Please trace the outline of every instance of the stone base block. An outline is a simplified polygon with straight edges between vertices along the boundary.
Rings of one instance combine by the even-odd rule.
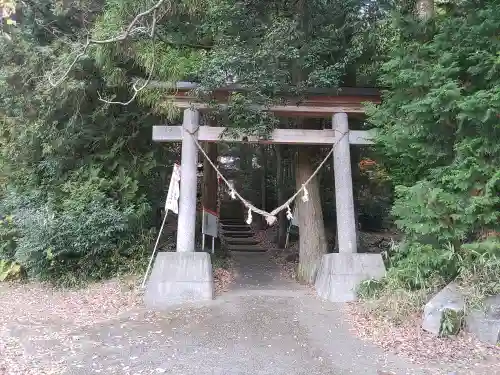
[[[144,300],[146,307],[157,309],[165,308],[187,302],[191,302],[212,300],[214,295],[214,286],[212,268],[210,254],[203,252],[160,252],[157,256],[145,291]]]
[[[480,311],[473,311],[466,316],[466,329],[477,337],[481,341],[487,344],[496,345],[500,344],[500,295],[491,297],[486,300],[484,304],[484,310]]]
[[[317,293],[321,298],[334,302],[347,302],[356,300],[357,296],[356,292],[359,285],[364,281],[370,279],[380,279],[385,276],[385,267],[381,254],[340,253],[332,253],[323,256],[316,280],[315,285]]]
[[[452,310],[457,318],[457,321],[453,323],[459,325],[461,324],[460,320],[463,315],[465,307],[465,301],[463,296],[454,283],[451,283],[433,297],[424,307],[422,329],[435,335],[439,335],[441,332],[441,327],[444,316],[446,310]],[[461,329],[458,325],[457,327],[453,327],[453,331]]]

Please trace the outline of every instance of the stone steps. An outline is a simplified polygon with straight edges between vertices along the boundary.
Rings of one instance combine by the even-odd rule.
[[[251,229],[251,227],[249,225],[245,224],[239,224],[231,223],[221,222],[221,226],[225,229],[230,229],[232,228],[237,230],[246,229]]]
[[[263,248],[259,245],[234,245],[232,244],[228,246],[228,250],[231,252],[246,252],[253,253],[262,252],[266,252],[267,250]]]
[[[236,227],[232,226],[226,226],[222,225],[221,227],[221,231],[227,233],[249,233],[247,232],[253,233],[252,228],[251,228],[247,226]]]
[[[235,206],[225,206],[221,208],[221,212],[225,211],[225,215],[221,217],[220,221],[221,227],[221,238],[227,245],[227,250],[231,252],[242,253],[257,253],[266,252],[266,249],[262,248],[254,237],[254,233],[251,227],[244,222],[245,214],[241,209],[241,205]]]
[[[245,232],[237,231],[221,231],[221,235],[225,237],[226,239],[229,238],[249,238],[254,236],[253,232],[249,231],[243,231]]]
[[[221,216],[220,221],[222,224],[231,225],[246,225],[242,219],[243,215],[239,218],[226,218],[222,217]]]
[[[251,246],[259,244],[259,241],[256,240],[252,237],[245,238],[231,237],[227,237],[226,240],[227,243],[231,245],[251,245]]]

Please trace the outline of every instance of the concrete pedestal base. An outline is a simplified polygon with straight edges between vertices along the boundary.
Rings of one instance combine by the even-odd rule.
[[[159,309],[187,302],[203,301],[212,300],[214,295],[214,288],[211,259],[208,253],[202,252],[160,252],[157,256],[146,289],[144,298],[145,304],[148,308],[154,308]]]
[[[332,253],[323,256],[316,280],[315,285],[317,293],[321,298],[334,302],[346,302],[353,301],[357,299],[356,291],[361,282],[370,279],[379,279],[385,276],[385,267],[381,254],[341,253]]]

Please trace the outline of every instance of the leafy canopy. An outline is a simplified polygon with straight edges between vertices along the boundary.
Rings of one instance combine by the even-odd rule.
[[[375,56],[383,43],[374,31],[381,27],[382,2],[360,0],[338,1],[288,1],[263,1],[201,0],[179,1],[164,1],[155,13],[143,18],[123,42],[94,45],[95,59],[108,74],[109,83],[124,81],[139,77],[146,79],[150,74],[153,81],[168,82],[187,80],[200,82],[202,87],[195,93],[208,101],[214,89],[236,81],[248,88],[248,92],[234,96],[235,112],[242,112],[241,104],[267,103],[281,100],[293,85],[296,94],[309,87],[333,88],[343,85],[365,85],[373,82],[374,67],[378,60]],[[93,37],[100,40],[122,34],[135,15],[148,9],[157,2],[126,0],[122,1],[107,1],[104,14],[98,20],[93,31]],[[152,106],[160,113],[169,114],[165,89],[148,88],[139,95],[140,99]],[[227,124],[234,125],[234,120]]]

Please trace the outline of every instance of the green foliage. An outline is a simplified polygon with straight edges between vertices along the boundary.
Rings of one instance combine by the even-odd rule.
[[[15,261],[15,255],[17,247],[17,242],[19,238],[19,233],[14,223],[14,218],[11,216],[5,216],[0,221],[0,282],[16,279],[18,279],[23,275],[23,271],[21,265]]]
[[[22,274],[22,270],[21,266],[17,263],[12,261],[0,260],[0,282],[1,282],[18,279],[20,278]]]
[[[128,107],[106,105],[99,100],[99,95],[106,96],[104,73],[89,57],[85,57],[71,72],[68,79],[52,90],[47,81],[47,68],[71,57],[69,41],[52,37],[64,31],[77,37],[82,28],[81,19],[94,20],[96,9],[76,8],[66,14],[49,6],[40,8],[27,6],[23,11],[25,17],[19,28],[12,29],[10,40],[0,39],[0,141],[1,211],[10,220],[9,225],[0,226],[0,260],[20,264],[30,277],[70,284],[106,277],[141,266],[151,241],[152,210],[164,196],[167,167],[175,150],[151,144],[151,125],[161,123],[161,119],[151,114],[150,108],[135,101]],[[126,86],[113,86],[113,94],[117,100],[128,100],[129,93]],[[40,20],[51,26],[38,28]]]
[[[421,24],[407,22],[401,29],[400,38],[393,44],[390,58],[383,66],[382,85],[387,88],[381,105],[370,109],[370,121],[379,127],[379,145],[384,156],[383,161],[397,186],[395,203],[392,212],[398,226],[405,235],[405,241],[391,255],[388,277],[395,285],[406,290],[423,289],[441,285],[455,279],[462,283],[467,294],[478,299],[499,292],[498,279],[500,272],[500,247],[498,239],[500,231],[500,73],[499,49],[500,3],[496,1],[485,1],[480,8],[476,2],[466,1],[456,6],[453,12],[441,12],[431,23]]]
[[[419,242],[413,242],[410,241],[393,246],[389,254],[389,267],[387,277],[393,279],[398,286],[410,290],[423,289],[432,287],[437,283],[442,284],[444,280],[451,280],[456,276],[459,257],[452,246],[446,246],[440,248],[431,244],[423,244]]]
[[[15,260],[15,253],[17,245],[17,241],[19,236],[18,230],[14,224],[13,216],[8,216],[0,220],[0,259],[9,262]]]
[[[422,307],[428,300],[431,295],[436,292],[436,288],[424,288],[416,290],[410,290],[401,286],[400,282],[395,278],[390,276],[378,281],[374,280],[367,280],[360,285],[358,289],[358,296],[365,301],[365,306],[369,312],[379,318],[397,325],[403,324],[408,321],[408,318],[412,316],[417,312],[419,313]]]
[[[444,309],[443,314],[440,325],[440,330],[439,335],[443,337],[445,336],[456,335],[460,332],[464,324],[464,315],[463,311],[457,311],[449,309]]]
[[[131,206],[122,210],[112,200],[94,192],[91,197],[82,197],[72,196],[70,200],[64,200],[59,204],[48,202],[21,194],[11,193],[4,198],[2,210],[14,213],[14,223],[16,228],[17,242],[14,254],[0,253],[1,259],[10,255],[26,270],[29,276],[44,280],[56,280],[63,283],[72,284],[91,279],[97,279],[114,275],[123,264],[144,255],[144,251],[138,252],[136,246],[130,246],[136,242],[131,236],[139,234],[141,229],[136,227],[142,214],[136,207]]]
[[[466,294],[467,301],[473,308],[481,305],[485,296],[497,295],[500,294],[500,281],[498,276],[500,273],[500,238],[498,237],[488,237],[483,240],[468,244],[462,245],[463,256],[463,260],[460,264],[459,272],[457,281],[462,285]]]

